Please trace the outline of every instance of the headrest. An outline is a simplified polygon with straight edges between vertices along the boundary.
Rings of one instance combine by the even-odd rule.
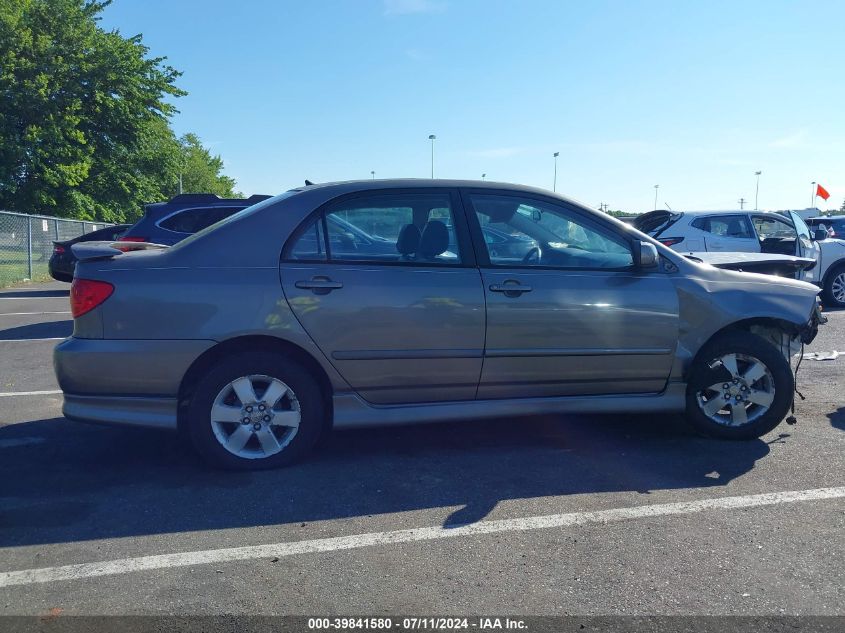
[[[424,258],[432,258],[441,254],[446,251],[449,245],[449,233],[447,227],[442,221],[437,220],[433,220],[426,223],[421,236],[418,249],[418,255]]]
[[[398,252],[403,255],[410,255],[416,252],[420,242],[421,236],[421,232],[419,228],[413,224],[407,224],[402,227],[399,233],[396,246]]]

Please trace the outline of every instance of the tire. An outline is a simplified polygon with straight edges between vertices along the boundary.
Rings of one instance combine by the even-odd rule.
[[[317,382],[306,369],[278,354],[262,352],[246,352],[222,360],[211,368],[197,384],[186,412],[186,430],[194,449],[212,466],[234,470],[270,469],[289,465],[303,458],[317,443],[324,425],[325,408],[323,394]],[[272,391],[267,398],[274,401],[265,404],[264,397]]]
[[[840,264],[830,271],[825,279],[823,291],[825,300],[830,306],[841,307],[845,307],[845,265]]]
[[[746,440],[758,438],[777,427],[789,411],[794,395],[794,377],[788,361],[774,345],[751,333],[737,331],[720,335],[701,348],[691,366],[686,398],[686,418],[695,430],[710,437],[733,440]],[[721,403],[721,409],[715,409]]]

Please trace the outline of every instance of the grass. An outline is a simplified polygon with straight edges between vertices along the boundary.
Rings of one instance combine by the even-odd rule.
[[[27,262],[27,253],[19,250],[0,249],[0,288],[7,288],[25,282],[29,276],[29,268]],[[32,281],[42,281],[50,279],[48,268],[49,255],[41,258],[41,253],[34,252],[32,266]]]

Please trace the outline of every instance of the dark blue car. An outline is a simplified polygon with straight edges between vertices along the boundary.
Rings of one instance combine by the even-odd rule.
[[[168,245],[173,245],[193,234],[252,205],[271,197],[266,195],[254,195],[244,199],[225,199],[213,194],[181,194],[174,197],[169,201],[145,205],[145,215],[121,237],[121,241],[147,242]]]

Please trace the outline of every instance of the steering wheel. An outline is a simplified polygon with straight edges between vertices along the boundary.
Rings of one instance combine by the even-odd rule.
[[[542,252],[539,246],[534,246],[528,250],[522,259],[522,264],[539,263],[542,256]]]

